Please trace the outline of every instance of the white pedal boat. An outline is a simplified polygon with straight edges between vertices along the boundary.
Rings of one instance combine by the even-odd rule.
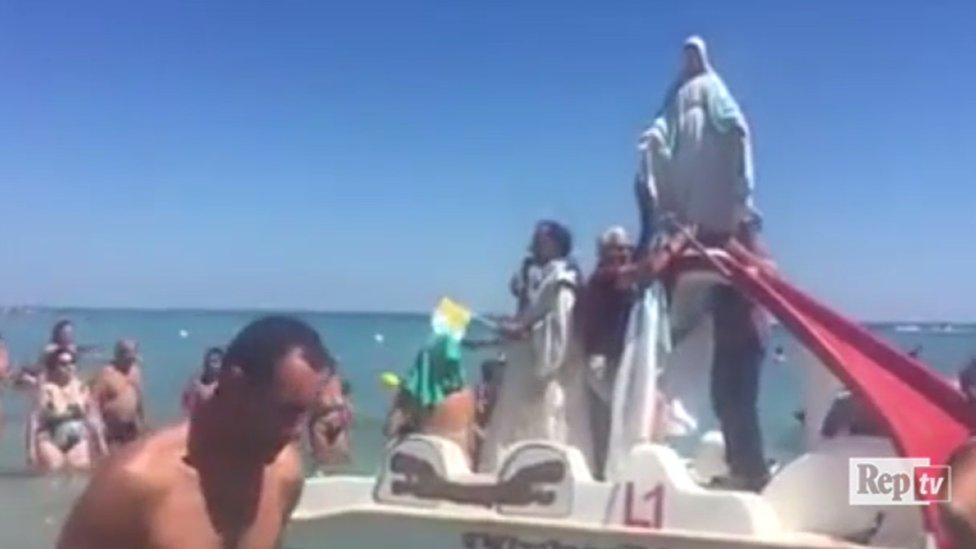
[[[495,548],[802,548],[831,548],[859,546],[842,538],[870,537],[872,547],[924,547],[921,517],[916,507],[850,507],[847,503],[847,457],[894,454],[883,439],[853,437],[826,443],[816,452],[805,454],[779,471],[762,494],[702,488],[695,480],[689,464],[668,447],[649,444],[634,448],[622,477],[616,482],[595,482],[577,449],[544,442],[524,442],[512,448],[495,474],[472,474],[460,449],[447,440],[417,434],[390,448],[378,477],[337,476],[308,479],[288,534],[289,546],[330,548],[377,547],[415,549],[422,547]]]
[[[921,549],[935,546],[923,520],[922,506],[851,506],[848,501],[848,463],[850,457],[895,457],[899,455],[888,438],[846,436],[824,440],[819,429],[840,383],[821,359],[825,354],[795,348],[791,353],[805,372],[806,452],[779,469],[761,493],[706,488],[695,479],[711,479],[723,467],[721,437],[705,434],[692,459],[683,458],[669,446],[647,443],[634,446],[614,479],[595,481],[578,449],[542,441],[527,441],[510,448],[493,473],[473,473],[460,449],[447,439],[414,435],[387,449],[378,475],[309,478],[288,530],[288,547],[417,549],[421,548],[574,549],[808,548],[877,547]],[[707,371],[711,355],[711,322],[706,318],[669,356],[664,378],[669,370],[690,373],[689,377],[663,381],[681,397],[697,395],[700,402],[684,401],[700,411],[707,398]],[[694,315],[696,297],[709,285],[728,283],[714,273],[690,272],[683,274],[673,292],[672,316]]]

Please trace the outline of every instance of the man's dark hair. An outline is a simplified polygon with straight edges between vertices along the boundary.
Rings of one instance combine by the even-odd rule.
[[[68,319],[61,319],[54,324],[51,331],[50,341],[53,342],[57,341],[58,336],[65,328],[69,326],[73,326],[73,322]]]
[[[566,258],[571,254],[573,245],[571,232],[563,225],[555,221],[549,220],[543,220],[537,224],[538,230],[544,231],[556,242],[559,249],[559,254],[561,258]]]
[[[333,367],[335,361],[323,344],[317,332],[304,322],[293,318],[281,316],[268,316],[252,322],[239,332],[229,346],[223,357],[222,368],[237,366],[256,384],[270,384],[277,361],[296,348],[300,348],[312,368],[317,371]]]

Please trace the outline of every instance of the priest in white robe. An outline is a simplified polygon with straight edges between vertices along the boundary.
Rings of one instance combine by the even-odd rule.
[[[491,471],[497,467],[504,451],[513,444],[525,440],[544,440],[566,444],[580,449],[587,461],[591,461],[591,441],[582,352],[573,324],[573,312],[581,276],[570,257],[571,239],[568,230],[557,223],[545,221],[538,224],[533,239],[533,259],[537,266],[529,271],[525,307],[513,321],[504,324],[503,330],[510,339],[506,351],[508,359],[494,412],[487,428],[479,465],[480,470]]]

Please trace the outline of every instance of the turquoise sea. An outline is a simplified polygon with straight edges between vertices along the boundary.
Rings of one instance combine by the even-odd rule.
[[[198,370],[205,347],[226,344],[236,331],[263,312],[218,312],[185,310],[19,309],[0,313],[0,330],[17,365],[35,360],[54,322],[65,317],[75,322],[78,343],[98,346],[104,355],[84,358],[80,366],[83,374],[92,372],[108,355],[115,340],[128,336],[141,342],[150,421],[157,426],[179,419],[179,396],[185,381]],[[428,332],[428,316],[422,314],[335,313],[293,312],[317,328],[340,363],[345,377],[351,381],[358,414],[353,441],[355,451],[354,471],[371,472],[376,468],[383,442],[379,427],[390,397],[375,382],[380,371],[406,369]],[[4,425],[0,441],[0,547],[27,548],[51,547],[67,510],[84,483],[84,478],[39,478],[28,475],[24,466],[23,425],[26,396],[3,388]],[[769,362],[764,370],[761,405],[765,442],[770,455],[782,459],[798,452],[801,431],[790,413],[800,406],[799,370],[791,367],[789,355],[785,364]],[[922,346],[922,359],[938,370],[952,375],[970,355],[976,353],[976,325],[882,323],[870,327],[903,350]],[[470,380],[475,380],[482,355],[472,354],[466,357]],[[771,348],[782,344],[789,350],[788,335],[776,328]]]

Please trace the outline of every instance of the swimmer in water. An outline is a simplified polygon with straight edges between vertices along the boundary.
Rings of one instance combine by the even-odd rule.
[[[7,383],[10,373],[10,364],[9,351],[5,341],[0,334],[0,388]],[[0,402],[0,436],[3,432],[4,419],[2,407],[2,402]]]
[[[143,402],[142,375],[137,343],[133,340],[124,339],[117,342],[112,361],[102,368],[91,383],[91,393],[98,406],[103,425],[105,439],[110,449],[134,441],[146,430],[146,421]]]
[[[963,393],[967,401],[972,407],[976,407],[976,357],[972,357],[969,361],[958,374],[958,386]]]
[[[331,473],[351,462],[351,428],[353,420],[353,412],[349,398],[348,384],[342,381],[338,373],[333,371],[327,374],[327,378],[320,391],[318,399],[310,414],[307,428],[313,457],[321,472]]]
[[[113,454],[97,470],[65,522],[57,547],[64,549],[87,549],[153,547],[157,549],[200,548],[267,548],[280,546],[284,528],[301,495],[304,480],[298,443],[306,415],[316,401],[324,372],[335,363],[314,329],[294,318],[271,316],[252,322],[237,335],[226,351],[213,397],[198,405],[189,420],[153,434]]]
[[[858,436],[869,436],[882,437],[887,435],[880,416],[863,402],[849,391],[845,390],[838,394],[828,410],[821,427],[821,435],[828,439],[843,435]]]
[[[74,371],[74,354],[67,348],[50,352],[42,380],[37,389],[35,407],[28,420],[28,461],[30,466],[42,472],[50,472],[66,469],[79,471],[91,468],[95,447],[103,453],[107,450],[100,433],[97,417],[97,409],[86,386],[79,380]]]
[[[213,394],[216,388],[218,375],[224,355],[223,349],[217,347],[210,347],[204,354],[202,369],[201,373],[192,377],[187,383],[183,391],[181,399],[181,405],[185,415],[189,417],[200,403],[209,399]]]
[[[45,344],[36,363],[23,368],[15,374],[14,383],[19,388],[33,388],[42,382],[42,378],[46,369],[45,365],[50,354],[56,351],[66,350],[72,353],[76,359],[82,355],[94,352],[97,348],[93,346],[81,346],[76,343],[74,325],[69,319],[61,319],[53,326],[50,337],[49,342]]]

